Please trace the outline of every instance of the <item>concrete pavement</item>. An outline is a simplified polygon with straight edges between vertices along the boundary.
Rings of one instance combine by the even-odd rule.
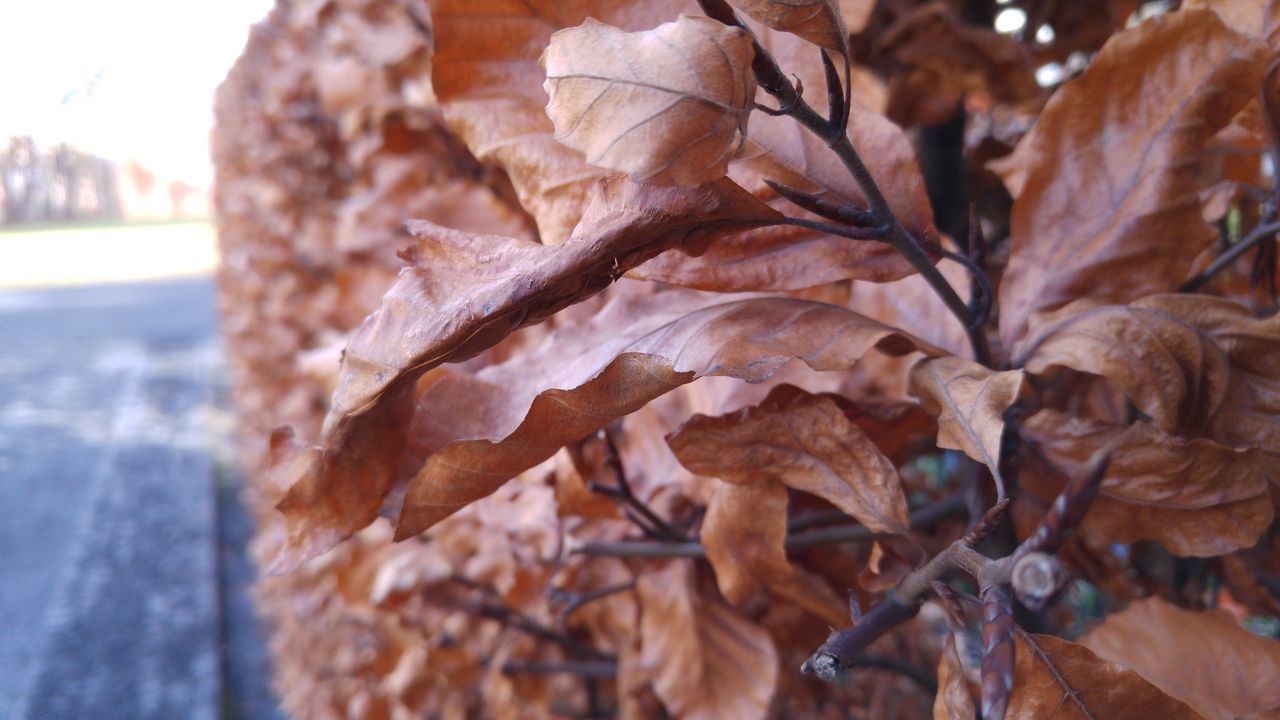
[[[0,292],[0,718],[55,720],[62,718],[274,718],[276,711],[268,690],[265,655],[244,591],[253,574],[242,552],[250,527],[235,498],[234,475],[212,451],[224,441],[227,419],[221,400],[223,377],[211,281],[207,278],[70,289]]]

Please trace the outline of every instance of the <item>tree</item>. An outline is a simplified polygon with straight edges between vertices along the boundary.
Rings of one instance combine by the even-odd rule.
[[[215,150],[229,340],[237,364],[247,466],[256,470],[262,558],[279,574],[265,585],[287,707],[301,715],[800,717],[973,717],[1238,717],[1276,711],[1280,642],[1248,633],[1238,617],[1278,615],[1274,515],[1280,433],[1280,319],[1276,314],[1276,186],[1261,160],[1277,146],[1275,11],[1246,2],[1192,3],[1123,28],[1136,3],[1022,3],[1026,42],[990,29],[991,9],[911,2],[760,1],[520,3],[433,0],[430,15],[399,6],[328,10],[326,33],[284,7],[258,32],[219,96]],[[1084,51],[1093,55],[1077,77],[1042,88],[1035,73]],[[921,127],[930,150],[922,173],[909,130]]]

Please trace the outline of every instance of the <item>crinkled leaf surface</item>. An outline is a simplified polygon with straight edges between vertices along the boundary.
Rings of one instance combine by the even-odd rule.
[[[557,244],[569,238],[591,196],[596,183],[610,173],[587,164],[581,154],[553,138],[554,127],[544,111],[549,99],[543,88],[545,72],[538,62],[554,31],[581,25],[588,17],[631,31],[649,29],[677,17],[680,12],[696,12],[696,4],[677,0],[648,2],[533,0],[431,0],[433,41],[432,84],[444,116],[478,159],[501,166],[508,174],[524,208],[536,219],[543,243]]]
[[[773,29],[795,34],[816,45],[836,53],[845,54],[847,50],[848,34],[840,5],[836,0],[731,0],[733,4],[753,19]]]
[[[1274,452],[1280,450],[1280,317],[1259,318],[1242,305],[1225,299],[1199,295],[1158,295],[1142,299],[1128,306],[1105,306],[1082,309],[1075,304],[1044,318],[1029,340],[1015,351],[1013,362],[1036,374],[1061,366],[1106,377],[1124,391],[1131,401],[1165,431],[1185,435],[1203,435],[1234,447],[1260,446]]]
[[[1166,720],[1195,720],[1200,717],[1191,708],[1169,696],[1134,672],[1100,658],[1084,646],[1047,635],[1030,635],[1018,633],[1014,686],[1006,717],[1019,719],[1050,718],[1057,720],[1147,720],[1151,718]]]
[[[1000,334],[1007,347],[1022,336],[1031,313],[1054,309],[1085,296],[1101,302],[1125,302],[1147,294],[1175,289],[1185,279],[1195,258],[1218,234],[1200,219],[1196,166],[1202,145],[1259,91],[1266,52],[1259,42],[1230,30],[1213,12],[1192,9],[1155,17],[1112,37],[1080,77],[1059,88],[1019,147],[1029,168],[1011,215],[1011,256],[1000,289]]]
[[[787,529],[788,492],[779,482],[760,482],[747,485],[718,483],[711,496],[699,535],[715,574],[720,591],[732,603],[742,602],[760,590],[767,589],[771,594],[785,598],[816,614],[833,627],[845,627],[850,622],[848,605],[823,578],[791,564],[787,558],[784,545]]]
[[[942,352],[901,332],[837,306],[791,298],[765,297],[728,301],[722,296],[671,290],[655,295],[615,301],[588,321],[559,328],[537,352],[518,356],[463,380],[437,382],[421,397],[417,421],[435,429],[414,430],[440,439],[429,444],[427,460],[409,484],[396,537],[412,536],[501,486],[511,477],[547,458],[566,443],[580,439],[676,387],[705,375],[722,375],[758,383],[795,358],[817,371],[849,369],[873,348],[895,356],[918,350],[934,355]]]
[[[882,533],[906,533],[908,525],[906,500],[895,466],[832,399],[785,385],[775,388],[761,404],[717,417],[695,415],[667,439],[680,462],[692,472],[717,477],[732,484],[749,485],[777,483],[821,497],[869,528]]]
[[[1224,610],[1194,611],[1177,607],[1157,597],[1134,601],[1122,612],[1110,614],[1080,642],[1101,657],[1133,670],[1171,696],[1185,703],[1208,719],[1229,720],[1267,711],[1276,712],[1280,707],[1280,642],[1252,634]]]
[[[414,227],[422,239],[406,255],[413,265],[403,271],[377,311],[370,315],[350,339],[322,435],[323,450],[279,506],[290,523],[290,543],[276,567],[281,570],[322,552],[373,520],[393,483],[403,448],[404,431],[413,403],[413,383],[428,370],[443,363],[466,359],[488,348],[522,326],[541,321],[561,309],[597,293],[631,267],[661,251],[721,230],[770,221],[774,213],[727,180],[694,188],[662,188],[625,183],[603,186],[600,201],[587,212],[574,239],[556,247],[508,238],[475,235],[422,223]]]
[[[691,561],[677,560],[640,575],[637,582],[640,612],[640,665],[649,675],[656,693],[673,716],[693,720],[717,720],[721,718],[764,719],[776,685],[779,668],[777,649],[766,630],[746,620],[720,602],[699,592],[695,580],[695,566]]]
[[[955,357],[924,359],[911,369],[910,390],[938,420],[938,446],[958,450],[989,467],[1000,488],[1004,487],[999,467],[1001,442],[1005,426],[1003,413],[1022,393],[1026,381],[1022,370],[995,372],[975,362]]]
[[[915,272],[887,243],[851,240],[806,229],[777,227],[745,232],[719,241],[704,257],[690,258],[667,253],[638,268],[633,276],[715,291],[796,290],[851,278],[882,282],[899,279]],[[730,166],[730,177],[781,212],[795,217],[806,214],[765,185],[764,180],[773,180],[845,204],[868,207],[864,195],[841,162],[822,141],[789,117],[774,117],[758,112],[751,120],[744,157]],[[913,147],[903,131],[875,109],[862,102],[874,102],[856,83],[847,133],[906,229],[931,244],[938,242],[932,212]],[[769,31],[760,40],[780,61],[785,71],[800,77],[807,91],[805,96],[819,112],[825,112],[825,95],[818,91],[824,82],[814,48],[796,37]],[[854,79],[862,83],[863,75],[855,73]]]
[[[1024,423],[1024,438],[1031,453],[1071,477],[1079,473],[1095,451],[1110,444],[1114,451],[1100,489],[1082,524],[1106,542],[1125,543],[1154,539],[1178,556],[1213,556],[1252,546],[1271,523],[1273,512],[1267,477],[1274,472],[1273,461],[1262,449],[1232,449],[1202,437],[1189,440],[1172,436],[1143,421],[1124,427],[1043,410]],[[1025,484],[1033,484],[1046,500],[1055,495],[1062,481],[1049,479],[1055,472],[1031,458],[1022,472]]]
[[[753,54],[750,34],[705,17],[681,16],[652,30],[629,33],[589,18],[582,25],[555,32],[543,57],[549,101],[546,111],[556,128],[555,138],[584,153],[589,164],[628,173],[635,181],[659,184],[693,185],[725,177],[729,160],[741,149],[757,87],[750,67]]]

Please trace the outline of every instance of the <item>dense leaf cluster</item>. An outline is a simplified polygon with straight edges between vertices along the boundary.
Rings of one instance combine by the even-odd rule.
[[[1280,315],[1276,315],[1280,10],[1252,0],[1189,1],[1166,13],[1126,0],[994,3],[831,0],[431,0],[430,7],[368,0],[280,4],[219,92],[216,143],[224,312],[259,523],[258,558],[278,575],[262,582],[286,707],[299,717],[927,717],[1238,718],[1280,712],[1280,642],[1248,631],[1280,615],[1280,560],[1273,523],[1280,478]],[[992,29],[995,10],[1022,12],[1022,38]],[[1069,81],[1035,70],[1077,68]]]

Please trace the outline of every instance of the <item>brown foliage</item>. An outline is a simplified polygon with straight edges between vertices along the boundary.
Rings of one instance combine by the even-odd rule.
[[[226,332],[257,526],[255,557],[284,575],[262,580],[281,695],[295,717],[1260,717],[1279,709],[1277,641],[1250,634],[1280,608],[1280,318],[1275,297],[1280,201],[1262,155],[1276,156],[1276,8],[1247,2],[1193,3],[1124,28],[1134,1],[1016,2],[1028,14],[1024,38],[1010,37],[977,20],[976,3],[855,0],[283,2],[254,36],[218,96],[215,152]],[[1091,57],[1078,78],[1041,88],[1034,69],[1081,53]],[[950,140],[926,126],[963,116],[965,131]],[[946,237],[938,218],[965,217],[968,231]],[[1014,201],[982,166],[991,157]]]

